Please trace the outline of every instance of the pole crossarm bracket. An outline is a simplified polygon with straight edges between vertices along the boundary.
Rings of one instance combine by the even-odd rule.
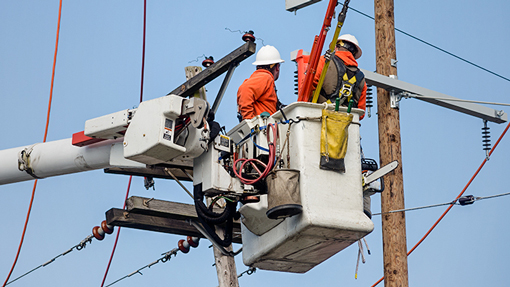
[[[454,97],[431,90],[402,81],[395,78],[388,77],[377,73],[362,69],[361,69],[365,76],[367,85],[373,85],[389,91],[393,95],[391,108],[398,108],[398,103],[402,97],[406,98],[411,97],[450,109],[496,123],[503,123],[508,121],[508,116],[503,110],[497,110],[484,106],[470,102],[464,101]]]

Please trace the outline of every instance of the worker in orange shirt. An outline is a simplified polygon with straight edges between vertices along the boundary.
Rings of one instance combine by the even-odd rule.
[[[270,45],[266,45],[260,49],[256,56],[256,61],[252,64],[256,66],[256,71],[247,79],[243,83],[239,88],[237,95],[238,113],[241,115],[242,119],[250,119],[264,112],[271,114],[276,112],[279,101],[276,94],[275,84],[274,82],[278,79],[280,70],[280,64],[285,61],[281,59],[280,54],[276,48]]]
[[[331,57],[331,61],[328,67],[320,94],[316,102],[321,103],[326,102],[331,103],[335,103],[336,98],[340,95],[344,94],[348,95],[352,93],[353,107],[366,110],[366,95],[367,87],[363,73],[359,69],[356,60],[361,57],[362,51],[356,38],[349,34],[344,34],[338,38],[334,53]],[[317,68],[313,83],[313,89],[316,89],[322,71],[325,64],[325,56],[321,56]],[[348,106],[348,101],[347,97],[341,97],[340,102],[341,106]],[[361,115],[360,119],[364,118]]]

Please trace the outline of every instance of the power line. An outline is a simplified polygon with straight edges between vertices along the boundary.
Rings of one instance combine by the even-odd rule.
[[[113,285],[122,280],[137,274],[143,275],[140,271],[146,268],[149,268],[160,262],[164,263],[170,260],[172,255],[175,257],[180,248],[175,248],[161,255],[163,255],[163,256],[155,261],[142,267],[131,273],[105,286],[106,287]]]
[[[188,236],[186,240],[182,239],[178,241],[178,247],[171,250],[162,254],[163,256],[155,261],[144,266],[127,275],[105,286],[108,287],[115,284],[120,281],[130,277],[136,274],[144,275],[140,271],[153,266],[160,262],[164,263],[170,260],[172,256],[176,257],[178,250],[185,254],[189,252],[191,247],[195,248],[198,247],[200,238]]]
[[[52,105],[52,100],[54,84],[56,65],[57,56],[59,41],[59,36],[61,19],[62,5],[62,0],[60,0],[59,5],[58,22],[56,34],[56,39],[53,62],[51,83],[50,90],[49,101],[47,111],[45,130],[43,140],[45,143],[47,138],[49,127],[50,113]],[[15,259],[6,279],[2,286],[5,287],[17,263],[21,250],[24,240],[29,220],[37,186],[38,180],[36,177],[33,187],[26,218],[23,230],[18,249],[16,254]]]
[[[10,284],[24,277],[42,267],[44,267],[55,261],[56,259],[60,257],[68,254],[74,250],[74,249],[79,250],[83,250],[81,249],[85,248],[87,243],[91,243],[94,236],[90,234],[78,244],[75,245],[66,251],[54,257],[48,261],[29,271],[20,276],[5,284],[5,286]]]
[[[146,41],[146,30],[147,8],[147,0],[144,0],[143,13],[143,28],[142,51],[141,75],[140,90],[140,97],[139,99],[140,103],[143,102],[144,86],[144,79],[145,63]],[[105,281],[109,271],[116,248],[120,234],[121,227],[118,227],[116,237],[108,263],[102,280],[101,287],[104,286]],[[127,199],[129,195],[131,184],[132,178],[132,174],[129,178],[128,186],[127,189],[123,209],[125,209]]]
[[[490,196],[482,197],[476,197],[468,196],[462,197],[469,201],[467,202],[469,203],[459,203],[459,202],[462,198],[457,199],[450,202],[442,203],[411,208],[406,209],[396,210],[380,213],[375,213],[372,215],[379,215],[392,213],[401,212],[412,211],[416,210],[425,209],[441,206],[448,205],[462,205],[462,206],[474,203],[476,201],[498,197],[510,195],[510,192],[506,193],[504,193]]]
[[[437,46],[410,34],[400,29],[396,28],[395,29],[395,30],[403,34],[420,42],[436,49],[445,53],[462,61],[474,66],[487,72],[493,75],[503,79],[510,82],[510,79],[492,71],[485,68],[470,61],[454,54]],[[352,10],[360,14],[373,20],[375,20],[375,18],[356,9],[351,7],[348,7]]]
[[[428,236],[435,228],[446,215],[453,207],[453,204],[448,207],[419,241],[407,252],[407,256],[409,256]],[[471,184],[476,177],[487,161],[487,156],[482,162],[476,171],[460,193],[458,195],[455,200],[456,202],[460,198]],[[510,123],[509,123],[498,139],[495,144],[489,152],[489,156],[491,156],[493,152],[499,144],[502,139],[505,135],[510,127]],[[374,287],[384,280],[384,276],[371,286]],[[490,198],[499,196],[503,195],[497,195],[491,196],[485,198]]]

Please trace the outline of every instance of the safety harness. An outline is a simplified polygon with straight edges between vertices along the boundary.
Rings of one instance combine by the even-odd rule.
[[[364,75],[360,70],[360,69],[354,66],[346,66],[342,60],[338,56],[334,55],[332,58],[334,65],[329,65],[317,103],[321,103],[325,102],[330,103],[334,103],[336,98],[340,97],[340,105],[347,106],[350,100],[353,99],[353,107],[357,107],[365,81]]]

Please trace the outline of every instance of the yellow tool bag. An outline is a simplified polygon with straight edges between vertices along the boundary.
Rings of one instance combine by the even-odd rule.
[[[322,115],[321,119],[322,123],[321,131],[320,152],[321,153],[320,164],[320,169],[332,170],[341,172],[345,172],[345,167],[344,158],[347,152],[348,134],[348,128],[353,119],[353,115],[341,112],[337,112],[324,109],[322,111]]]

